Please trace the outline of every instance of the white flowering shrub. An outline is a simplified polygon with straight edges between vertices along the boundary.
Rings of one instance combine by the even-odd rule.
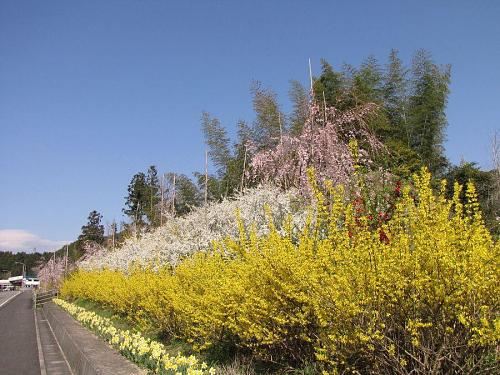
[[[197,208],[187,215],[183,217],[170,218],[163,226],[137,239],[133,238],[127,239],[121,247],[113,251],[109,250],[96,252],[80,262],[79,267],[86,270],[90,270],[107,268],[126,271],[131,265],[144,266],[175,265],[184,257],[198,251],[210,248],[212,241],[228,237],[236,238],[239,234],[237,215],[245,226],[255,225],[258,234],[261,235],[268,232],[268,224],[271,216],[276,225],[282,223],[287,216],[291,215],[294,227],[298,229],[302,228],[305,222],[306,215],[304,202],[300,201],[300,195],[293,189],[284,192],[278,188],[270,186],[263,186],[256,188],[248,189],[242,194],[233,199],[227,199],[219,203],[213,203],[203,207]]]

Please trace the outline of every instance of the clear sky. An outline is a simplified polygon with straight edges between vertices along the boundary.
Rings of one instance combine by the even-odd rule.
[[[133,174],[155,163],[161,172],[174,171],[188,174],[203,169],[204,147],[200,129],[201,111],[206,110],[217,116],[231,129],[239,118],[253,120],[249,85],[254,78],[276,91],[285,109],[289,106],[287,95],[290,78],[308,83],[307,59],[312,58],[314,72],[319,73],[319,61],[322,57],[338,68],[344,61],[357,65],[371,53],[384,63],[391,48],[398,48],[403,61],[409,63],[413,52],[421,47],[429,50],[438,64],[452,64],[452,81],[447,114],[449,123],[445,153],[455,164],[462,158],[477,162],[484,168],[490,168],[489,144],[491,135],[500,128],[500,1],[241,1],[66,1],[32,1],[4,0],[0,3],[0,249],[28,250],[32,248],[47,249],[76,238],[90,211],[96,209],[104,215],[106,221],[121,220],[127,186]]]

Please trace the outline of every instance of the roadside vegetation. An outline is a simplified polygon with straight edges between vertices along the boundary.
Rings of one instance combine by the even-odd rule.
[[[217,118],[203,112],[202,127],[214,173],[194,173],[194,179],[172,172],[159,176],[155,166],[132,177],[123,212],[131,219],[118,230],[115,222],[106,233],[99,212],[92,211],[76,245],[78,260],[67,269],[61,252],[42,268],[39,278],[61,289],[62,298],[98,311],[102,309],[142,334],[161,340],[166,352],[180,348],[223,374],[282,373],[324,374],[347,373],[446,374],[464,373],[485,374],[498,372],[498,347],[500,340],[499,259],[500,155],[498,142],[493,142],[493,170],[483,171],[470,161],[453,167],[443,154],[446,123],[445,109],[449,91],[450,67],[436,65],[425,51],[417,52],[410,66],[406,68],[394,50],[383,68],[372,56],[357,68],[346,65],[338,72],[324,60],[320,77],[311,77],[310,92],[294,81],[291,89],[292,113],[283,113],[274,93],[256,81],[251,88],[256,118],[251,124],[240,120],[234,144]]]
[[[500,247],[485,227],[479,208],[473,184],[466,187],[467,202],[464,206],[460,200],[461,186],[456,184],[454,198],[446,199],[444,182],[440,193],[433,194],[429,172],[424,171],[414,177],[414,186],[404,185],[394,201],[392,211],[375,223],[368,213],[345,199],[344,189],[329,184],[325,193],[315,185],[315,203],[303,229],[295,233],[287,218],[280,226],[286,230],[280,234],[270,219],[268,234],[258,235],[254,229],[240,225],[240,238],[215,241],[212,250],[198,253],[173,267],[156,270],[137,268],[124,272],[111,270],[79,271],[66,280],[61,290],[65,298],[82,298],[102,304],[140,326],[159,327],[165,337],[183,339],[199,350],[227,348],[233,352],[251,353],[253,357],[283,366],[302,368],[312,363],[318,371],[337,372],[387,373],[395,370],[399,373],[464,372],[487,373],[496,367],[496,345],[500,337],[498,311],[498,266]]]
[[[184,373],[191,375],[214,374],[215,370],[209,367],[204,363],[199,363],[194,356],[187,357],[180,354],[173,356],[169,354],[163,344],[149,338],[144,337],[141,333],[117,328],[111,319],[102,316],[74,304],[69,303],[60,299],[55,299],[54,302],[65,310],[77,320],[111,345],[127,358],[157,374],[173,374]]]

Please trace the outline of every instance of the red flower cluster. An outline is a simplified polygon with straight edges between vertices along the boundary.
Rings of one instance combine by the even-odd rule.
[[[361,226],[361,217],[366,217],[370,226],[371,226],[375,229],[378,228],[380,241],[384,243],[389,243],[389,238],[386,232],[380,227],[391,218],[395,207],[395,202],[401,195],[402,183],[399,179],[395,184],[392,194],[387,195],[383,195],[388,202],[384,211],[378,211],[377,208],[369,209],[362,196],[358,195],[353,199],[352,204],[354,208],[355,216],[355,222],[357,226]],[[349,237],[352,237],[352,231],[349,231]]]

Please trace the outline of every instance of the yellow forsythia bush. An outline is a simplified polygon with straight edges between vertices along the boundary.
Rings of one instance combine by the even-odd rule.
[[[200,253],[185,260],[173,270],[165,269],[158,271],[131,269],[127,275],[114,271],[77,272],[64,282],[62,293],[67,298],[83,298],[101,303],[135,320],[155,326],[193,343],[201,349],[227,342],[248,349],[261,358],[293,365],[315,362],[327,372],[422,373],[490,372],[498,369],[495,349],[500,340],[499,296],[499,265],[500,247],[484,226],[473,184],[467,186],[467,202],[464,206],[460,200],[461,185],[456,184],[454,198],[446,199],[444,182],[439,193],[432,192],[429,173],[425,171],[414,177],[414,188],[403,187],[401,197],[396,200],[392,217],[379,228],[373,228],[367,217],[357,215],[352,204],[345,201],[342,188],[329,187],[326,196],[318,188],[308,224],[298,235],[292,233],[292,226],[285,223],[286,233],[278,232],[270,222],[270,234],[259,237],[251,228],[241,228],[240,239],[215,243],[212,251]]]
[[[145,337],[138,332],[133,333],[127,330],[123,330],[115,327],[111,319],[100,316],[93,312],[73,304],[60,299],[54,299],[53,302],[65,310],[81,323],[105,340],[112,346],[125,356],[134,362],[150,370],[153,374],[178,375],[182,374],[193,375],[211,375],[215,374],[215,369],[209,367],[204,363],[199,361],[193,356],[186,357],[179,354],[175,356],[170,355],[163,344]]]

